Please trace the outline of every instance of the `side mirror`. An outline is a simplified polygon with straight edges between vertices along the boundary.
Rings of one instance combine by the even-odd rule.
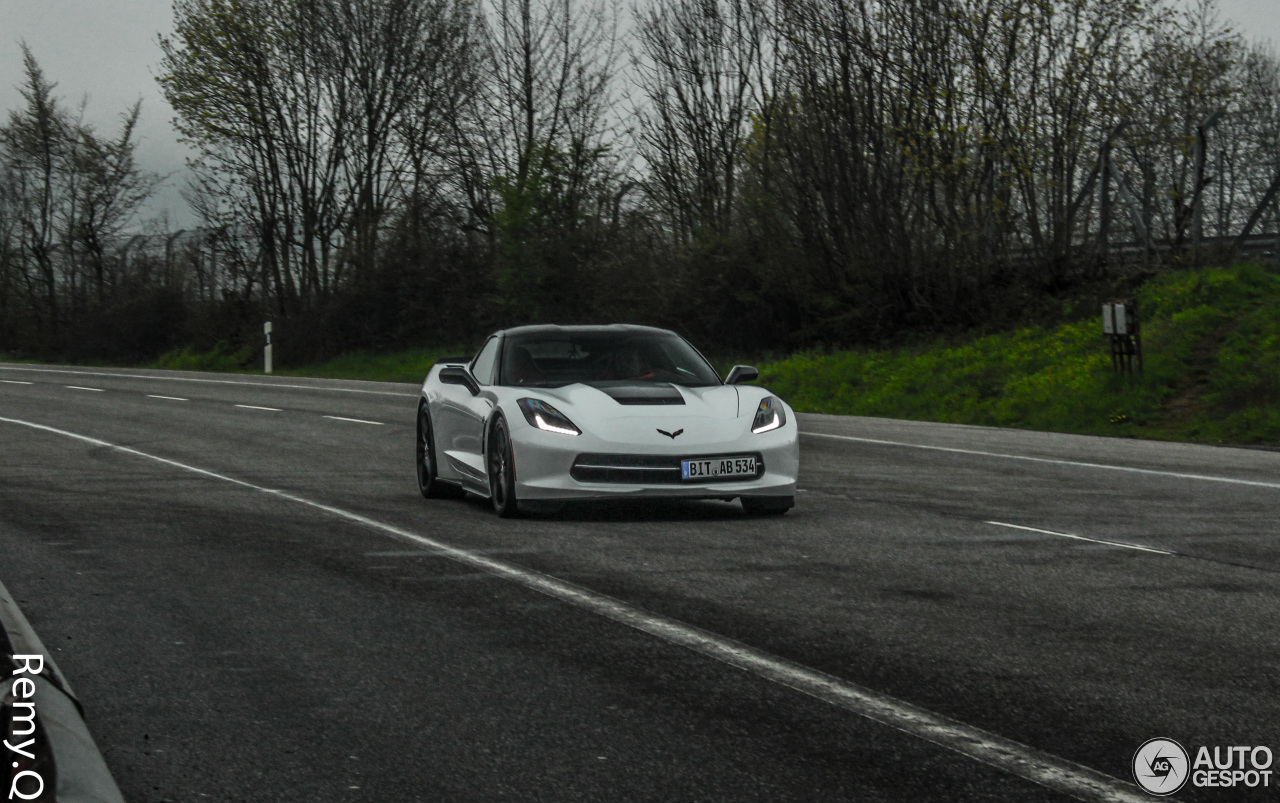
[[[458,366],[448,366],[441,369],[438,376],[441,383],[465,386],[473,396],[478,395],[480,391],[479,385],[466,368]]]
[[[759,372],[755,367],[743,365],[736,365],[730,371],[725,380],[725,384],[731,385],[754,381],[759,378]]]

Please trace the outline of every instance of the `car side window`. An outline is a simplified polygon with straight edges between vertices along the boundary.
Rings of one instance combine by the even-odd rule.
[[[480,385],[489,385],[493,384],[499,342],[497,337],[491,337],[485,344],[472,362],[471,369],[473,375]]]

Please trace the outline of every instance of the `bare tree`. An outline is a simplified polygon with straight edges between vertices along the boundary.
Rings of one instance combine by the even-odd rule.
[[[58,281],[55,250],[58,241],[57,220],[65,211],[62,187],[70,119],[53,94],[55,86],[47,80],[31,52],[24,44],[23,51],[26,82],[20,90],[25,104],[24,110],[10,112],[8,126],[2,131],[6,162],[13,182],[10,191],[16,202],[18,241],[16,249],[24,266],[23,275],[39,326],[47,334],[56,336],[59,328],[58,301]]]
[[[107,250],[121,239],[126,228],[138,223],[138,210],[153,193],[160,180],[158,176],[140,170],[135,159],[136,143],[134,135],[141,111],[140,100],[122,115],[121,130],[115,138],[105,139],[97,136],[91,128],[82,127],[75,169],[83,178],[80,190],[76,224],[71,233],[84,247],[84,258],[91,273],[99,303],[113,278],[110,274],[116,260]]]
[[[762,75],[767,39],[767,8],[757,0],[659,0],[636,10],[638,51],[633,62],[645,102],[637,109],[640,149],[649,170],[648,191],[665,213],[678,243],[706,236],[726,236],[730,232],[745,140],[750,131],[751,115],[766,102]]]
[[[423,186],[424,157],[431,142],[441,139],[445,126],[442,111],[456,104],[457,83],[469,53],[468,43],[474,21],[469,6],[451,4],[442,0],[346,0],[335,5],[331,35],[344,67],[341,77],[350,100],[350,135],[343,165],[344,189],[350,195],[349,249],[359,265],[371,266],[377,257],[379,233],[392,206]]]
[[[1227,130],[1232,135],[1220,152],[1225,151],[1224,163],[1218,170],[1227,186],[1219,188],[1220,230],[1232,236],[1248,234],[1258,223],[1268,198],[1274,199],[1280,191],[1280,59],[1270,47],[1255,45],[1248,51],[1238,68],[1240,89],[1237,106],[1225,121]]]
[[[21,285],[41,336],[57,339],[69,314],[85,311],[88,287],[93,287],[96,303],[102,303],[111,288],[109,245],[126,226],[137,223],[139,209],[155,188],[159,178],[139,170],[135,160],[136,141],[134,134],[141,107],[137,103],[123,115],[121,131],[115,138],[102,138],[83,119],[83,104],[78,115],[71,114],[54,95],[55,84],[48,81],[29,48],[23,45],[26,80],[21,89],[25,107],[10,113],[8,124],[0,129],[0,167],[7,178],[0,202],[3,210],[5,286]]]
[[[1247,132],[1239,124],[1246,121],[1229,112],[1239,111],[1238,96],[1245,50],[1242,40],[1227,26],[1219,22],[1214,0],[1200,0],[1183,11],[1168,10],[1152,20],[1145,46],[1136,54],[1134,70],[1119,85],[1124,94],[1124,115],[1130,123],[1125,133],[1122,151],[1127,158],[1127,172],[1135,179],[1151,229],[1177,248],[1191,237],[1196,208],[1201,207],[1215,175],[1205,167],[1208,153],[1197,155],[1211,135],[1219,144],[1213,150],[1233,149],[1229,142]],[[1213,134],[1200,128],[1215,116],[1219,124]]]
[[[478,66],[483,78],[465,130],[465,159],[460,172],[465,176],[474,219],[485,229],[495,256],[500,296],[516,306],[515,315],[539,316],[580,306],[585,285],[584,226],[609,214],[612,198],[608,185],[612,173],[608,121],[614,67],[616,14],[610,6],[575,0],[492,0],[486,8]]]
[[[450,61],[459,51],[452,41],[467,33],[468,6],[447,0],[181,0],[175,6],[175,34],[160,41],[165,54],[161,86],[176,111],[179,131],[201,150],[194,167],[203,188],[232,200],[209,223],[220,226],[236,221],[251,221],[261,245],[262,285],[270,288],[280,312],[328,295],[347,278],[348,267],[374,271],[379,235],[389,211],[405,196],[427,122],[438,127],[442,121],[417,116],[442,89],[441,77],[456,71]]]

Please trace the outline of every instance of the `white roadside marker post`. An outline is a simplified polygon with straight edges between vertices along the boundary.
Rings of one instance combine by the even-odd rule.
[[[268,374],[272,373],[273,367],[272,342],[272,322],[264,322],[265,343],[264,352],[265,373]]]

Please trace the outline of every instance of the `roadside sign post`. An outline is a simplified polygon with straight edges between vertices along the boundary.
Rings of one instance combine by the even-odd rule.
[[[272,373],[273,368],[272,339],[272,322],[265,322],[264,327],[265,342],[264,351],[264,372],[268,374]]]
[[[1137,371],[1140,375],[1143,371],[1143,358],[1137,304],[1134,299],[1123,299],[1104,303],[1102,307],[1103,331],[1110,338],[1112,367],[1115,373],[1134,376],[1134,357],[1137,357]]]

